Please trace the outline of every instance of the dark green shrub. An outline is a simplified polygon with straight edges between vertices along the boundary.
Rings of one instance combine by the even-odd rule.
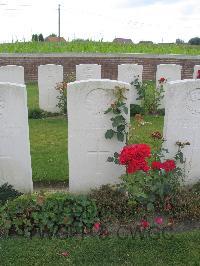
[[[43,116],[43,111],[42,110],[38,108],[33,108],[35,109],[30,109],[28,115],[29,119],[39,119],[43,118],[44,114]]]
[[[15,190],[12,186],[7,183],[6,183],[1,186],[0,187],[0,204],[5,204],[6,201],[12,199],[13,199],[23,194]]]
[[[134,216],[134,210],[128,203],[128,198],[124,192],[114,187],[108,186],[110,185],[104,185],[99,189],[93,190],[91,194],[90,193],[90,198],[95,200],[98,212],[98,216],[101,220],[105,221],[116,220],[125,220],[130,218]]]
[[[195,38],[191,38],[188,43],[191,45],[200,45],[200,38],[198,37],[193,37]]]
[[[135,116],[136,114],[140,114],[144,115],[144,108],[143,108],[139,105],[135,104],[131,104],[130,107],[130,114],[131,116]]]
[[[85,229],[92,228],[97,218],[97,209],[94,200],[89,199],[87,196],[79,196],[62,193],[54,193],[56,194],[37,195],[39,194],[23,195],[12,201],[7,202],[0,210],[0,232],[2,232],[6,235],[15,234],[25,236],[31,236],[39,234],[42,236],[55,236],[60,234],[69,236],[79,233],[83,233]]]
[[[165,109],[158,109],[157,114],[163,116],[165,115]]]
[[[40,119],[44,118],[57,116],[61,114],[58,113],[55,113],[47,112],[39,108],[33,108],[35,109],[30,109],[29,112],[28,116],[30,120],[31,119]]]

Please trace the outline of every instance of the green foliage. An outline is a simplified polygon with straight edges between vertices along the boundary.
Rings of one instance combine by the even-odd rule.
[[[32,37],[32,42],[38,42],[38,34],[33,34]]]
[[[159,54],[176,54],[195,55],[199,55],[199,47],[194,45],[182,44],[179,45],[175,44],[121,44],[110,42],[105,42],[83,41],[79,41],[75,42],[71,41],[72,42],[62,43],[36,42],[18,42],[9,44],[5,43],[0,44],[0,51],[3,53],[59,53],[70,52],[93,53],[138,53]]]
[[[100,220],[105,222],[109,221],[118,220],[126,220],[134,216],[134,209],[130,206],[128,202],[128,198],[124,191],[116,187],[107,185],[105,185],[100,188],[92,191],[90,195],[90,198],[95,200],[98,212],[98,216]]]
[[[42,34],[41,33],[39,34],[33,34],[32,37],[32,42],[44,42],[44,38]]]
[[[47,112],[39,108],[35,108],[33,109],[29,109],[28,114],[29,119],[40,119],[50,117],[58,116],[60,114],[55,113]]]
[[[53,194],[41,194],[23,195],[12,201],[6,203],[0,210],[0,230],[4,235],[15,234],[30,237],[37,234],[41,236],[53,236],[62,235],[67,236],[79,233],[83,233],[85,229],[92,227],[97,218],[97,211],[95,202],[87,197],[81,195],[77,196],[64,193],[57,193]]]
[[[198,37],[193,37],[195,38],[192,38],[189,40],[189,44],[192,45],[200,45],[200,38]]]
[[[38,37],[38,41],[43,42],[44,42],[44,38],[42,34],[40,33]]]
[[[127,140],[127,124],[125,116],[126,115],[128,114],[128,109],[126,105],[123,101],[126,99],[124,95],[126,88],[116,87],[114,92],[116,101],[103,113],[106,114],[111,114],[113,115],[110,119],[112,123],[112,129],[108,129],[105,134],[105,138],[107,139],[111,139],[115,136],[117,137],[118,141],[122,142],[125,140]]]
[[[6,183],[1,186],[0,187],[0,204],[4,204],[7,200],[13,199],[23,194],[15,190],[12,186],[7,183]]]
[[[180,185],[184,174],[182,170],[178,166],[173,170],[167,172],[163,169],[159,170],[155,170],[151,169],[147,172],[141,171],[137,171],[133,174],[127,174],[121,177],[123,181],[122,186],[128,192],[129,196],[129,203],[133,206],[139,205],[143,207],[144,213],[147,211],[151,212],[156,210],[163,211],[166,204],[170,203],[170,199],[174,197],[174,196],[180,189]],[[152,157],[154,161],[159,161],[166,156],[163,155],[168,151],[162,150],[156,152],[152,152]],[[180,160],[181,153],[180,149],[175,157],[178,162],[185,163]]]
[[[42,110],[39,108],[35,108],[33,109],[29,109],[28,114],[28,118],[31,119],[39,119],[44,118],[43,110]]]
[[[135,104],[131,104],[130,107],[130,116],[136,116],[134,115],[139,114],[144,115],[145,111],[144,113],[144,108],[143,108],[139,105]]]
[[[66,75],[65,81],[58,83],[55,89],[59,91],[59,96],[57,96],[58,102],[57,106],[62,114],[67,114],[67,84],[76,80],[75,74],[76,73],[72,72]]]
[[[141,100],[140,101],[141,111],[142,111],[147,114],[157,114],[158,112],[161,99],[164,97],[163,90],[163,85],[161,85],[157,88],[156,89],[155,82],[152,81],[140,82],[138,78],[133,77],[134,80],[130,83],[133,85],[134,85],[137,91],[138,96],[137,100]],[[136,110],[139,111],[140,111],[140,110]]]
[[[184,40],[183,40],[179,38],[177,39],[176,40],[176,44],[184,44]]]

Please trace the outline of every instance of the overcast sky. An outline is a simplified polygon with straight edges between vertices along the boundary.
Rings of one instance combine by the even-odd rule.
[[[44,37],[52,33],[58,33],[58,4],[61,4],[61,35],[67,39],[81,38],[85,39],[90,38],[97,40],[111,41],[116,37],[131,38],[134,42],[138,42],[142,40],[150,40],[156,42],[173,42],[178,38],[188,41],[191,37],[200,36],[200,0],[59,0],[0,0],[0,42],[4,42],[20,40],[30,40],[33,33],[43,33]]]

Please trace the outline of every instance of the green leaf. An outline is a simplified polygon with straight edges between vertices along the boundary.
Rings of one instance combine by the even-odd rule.
[[[112,108],[111,107],[107,109],[104,113],[105,114],[106,114],[112,111]]]
[[[107,162],[113,162],[114,160],[114,158],[112,157],[108,157],[107,160]]]
[[[119,153],[115,152],[114,155],[115,158],[118,158],[119,157]]]
[[[123,110],[125,114],[128,114],[128,108],[125,106],[123,106]]]
[[[118,108],[117,109],[113,109],[113,113],[116,114],[120,114],[121,112]]]
[[[118,158],[115,158],[114,161],[115,164],[119,164],[119,162]]]
[[[107,130],[106,134],[105,132],[105,137],[106,139],[110,139],[114,136],[115,132],[114,130],[110,129],[111,130]]]
[[[125,118],[121,115],[117,116],[111,120],[113,121],[112,125],[114,127],[116,127],[124,123],[125,122]]]
[[[124,141],[124,134],[121,132],[117,132],[117,139],[122,142]]]
[[[125,125],[120,125],[117,127],[117,131],[120,132],[124,131],[125,129]]]
[[[147,210],[151,211],[154,210],[154,205],[152,203],[148,203],[147,206]]]

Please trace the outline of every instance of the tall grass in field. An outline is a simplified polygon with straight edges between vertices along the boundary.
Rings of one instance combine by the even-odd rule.
[[[0,44],[0,53],[59,53],[68,52],[101,53],[137,53],[160,54],[175,54],[196,55],[200,55],[200,45],[196,45],[180,44],[181,45],[173,44],[120,44],[109,42],[104,42],[98,41],[100,42],[90,41],[70,41],[72,42],[60,43],[38,42],[21,42],[11,43],[5,44],[7,43]]]

